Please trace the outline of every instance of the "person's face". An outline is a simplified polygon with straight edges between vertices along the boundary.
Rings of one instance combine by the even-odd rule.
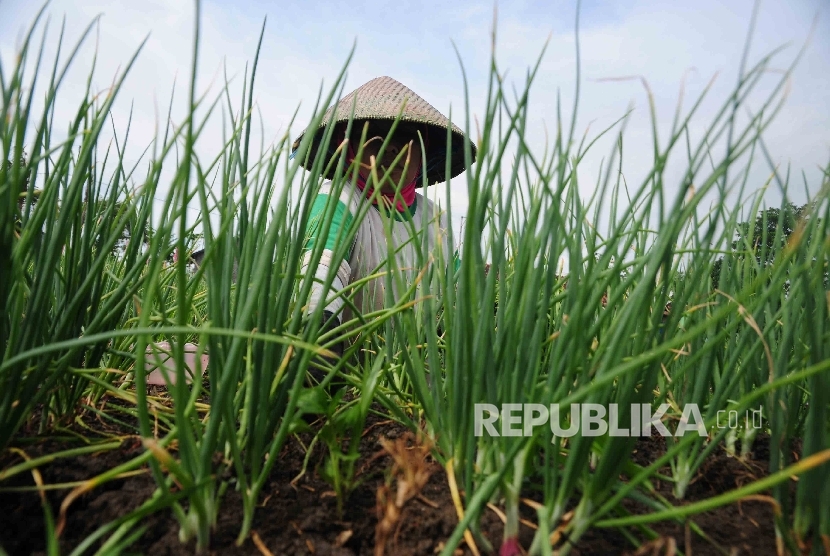
[[[364,145],[362,156],[363,168],[369,168],[373,156],[376,162],[378,178],[382,179],[384,174],[391,169],[390,175],[391,183],[387,180],[381,189],[385,193],[393,193],[399,183],[407,184],[416,178],[420,167],[422,152],[416,127],[400,121],[380,159],[378,155],[384,140],[389,133],[392,123],[380,122],[371,122]],[[363,126],[357,126],[352,140],[355,151],[357,153]],[[401,155],[397,164],[392,164],[399,155]],[[408,167],[404,176],[404,166]]]

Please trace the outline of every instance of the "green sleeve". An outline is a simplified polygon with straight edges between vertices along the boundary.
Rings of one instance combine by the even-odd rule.
[[[338,244],[345,236],[344,230],[348,229],[352,222],[353,216],[342,201],[338,200],[335,206],[331,224],[327,234],[324,238],[325,244],[324,248],[333,251]],[[312,206],[309,223],[306,233],[307,240],[305,245],[306,249],[312,249],[318,239],[320,239],[323,220],[325,216],[328,202],[329,202],[329,195],[322,194],[317,196]],[[348,258],[350,253],[345,253]]]

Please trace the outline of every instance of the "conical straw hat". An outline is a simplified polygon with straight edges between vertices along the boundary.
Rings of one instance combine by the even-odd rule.
[[[360,120],[395,120],[400,112],[402,106],[406,100],[400,121],[416,123],[429,126],[429,143],[426,154],[427,166],[426,174],[428,185],[445,181],[446,160],[447,150],[451,153],[451,172],[449,177],[454,177],[466,170],[464,162],[464,141],[469,141],[458,127],[451,124],[445,116],[409,88],[392,78],[384,76],[373,79],[342,98],[338,104],[329,108],[325,113],[321,123],[316,132],[311,148],[312,157],[308,161],[302,160],[303,167],[309,170],[313,162],[313,154],[317,152],[326,126],[333,120],[335,124],[348,121],[355,98],[353,130]],[[292,156],[296,151],[308,129],[305,129],[292,145]],[[451,126],[452,136],[451,148],[447,149],[446,142],[447,128]],[[330,144],[325,162],[331,158],[337,145]],[[475,160],[477,150],[474,143],[470,141],[472,160]],[[418,187],[423,184],[419,180]],[[333,168],[328,174],[333,174]],[[326,175],[330,180],[332,175]]]

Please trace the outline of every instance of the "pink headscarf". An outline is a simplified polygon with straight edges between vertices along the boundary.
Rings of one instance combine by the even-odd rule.
[[[394,203],[397,210],[401,213],[406,208],[412,205],[415,199],[417,182],[421,176],[420,166],[422,165],[420,157],[416,162],[419,169],[418,173],[412,181],[404,185],[401,189],[400,194],[405,204],[402,204],[400,200],[396,200],[396,194],[381,191],[381,196],[385,198],[390,205]],[[356,185],[361,191],[366,193],[367,198],[371,198],[374,193],[374,188],[367,188],[366,179],[363,174],[363,168],[359,168],[358,172]],[[349,161],[353,161],[357,156],[350,141],[348,154]],[[424,136],[424,147],[428,148],[428,129]],[[373,203],[377,205],[377,200]]]

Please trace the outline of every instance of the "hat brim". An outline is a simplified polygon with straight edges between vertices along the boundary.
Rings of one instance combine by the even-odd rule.
[[[471,162],[475,161],[477,150],[474,144],[467,139],[464,135],[453,130],[450,131],[450,144],[447,148],[447,129],[431,124],[410,120],[401,119],[401,123],[407,122],[428,128],[428,143],[425,155],[427,163],[425,175],[427,185],[431,185],[444,182],[447,178],[447,167],[446,162],[448,155],[450,159],[450,169],[449,178],[455,177],[465,171],[465,142],[469,142],[471,151]],[[334,133],[324,153],[321,147],[325,135],[326,125],[322,124],[316,131],[310,149],[311,155],[299,163],[309,171],[313,168],[317,156],[324,155],[321,165],[326,179],[333,179],[337,163],[329,164],[334,156],[337,147],[338,133]],[[353,120],[352,130],[360,130],[367,119]],[[304,135],[300,135],[292,146],[292,156],[296,153]],[[334,122],[345,131],[347,121]],[[395,121],[390,118],[374,118],[370,121]],[[416,188],[424,185],[423,179],[419,179]]]

